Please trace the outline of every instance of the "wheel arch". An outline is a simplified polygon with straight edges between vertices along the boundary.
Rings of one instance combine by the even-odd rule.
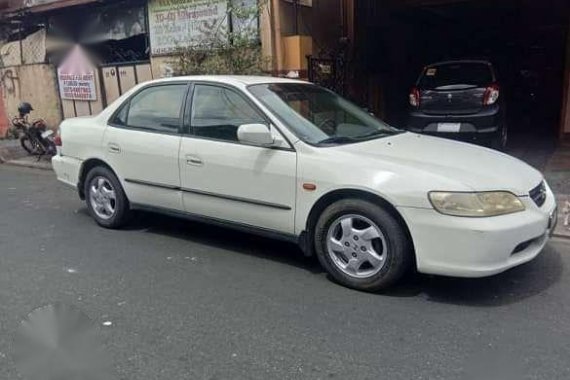
[[[84,190],[85,180],[90,170],[94,168],[99,166],[107,168],[109,170],[120,180],[116,173],[110,165],[103,160],[99,158],[91,158],[84,161],[81,166],[79,173],[78,182],[77,186],[80,199],[85,200],[85,195]]]
[[[360,199],[369,201],[380,206],[392,215],[399,223],[402,227],[412,246],[414,252],[413,256],[415,266],[415,245],[409,228],[404,218],[394,205],[379,195],[365,190],[355,189],[338,189],[325,194],[316,201],[309,212],[305,228],[302,234],[301,243],[304,252],[311,257],[314,253],[314,229],[321,214],[327,207],[336,202],[343,199]]]

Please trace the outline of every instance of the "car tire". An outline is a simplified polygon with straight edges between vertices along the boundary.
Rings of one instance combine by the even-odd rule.
[[[128,220],[130,213],[130,208],[129,203],[119,180],[111,170],[102,166],[97,166],[89,171],[84,182],[84,191],[86,204],[90,214],[99,225],[105,228],[114,229],[122,227]]]
[[[397,282],[409,269],[413,261],[413,248],[405,228],[401,224],[392,214],[377,204],[368,201],[357,199],[345,199],[332,204],[324,210],[315,226],[314,241],[317,256],[322,266],[338,283],[351,288],[364,291],[375,292],[386,289]]]

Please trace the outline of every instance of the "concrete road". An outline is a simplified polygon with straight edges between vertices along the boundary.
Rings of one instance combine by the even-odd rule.
[[[490,279],[472,280],[414,276],[404,284],[384,294],[364,294],[333,284],[313,260],[304,258],[297,247],[244,234],[152,214],[140,214],[128,229],[116,232],[97,227],[73,191],[55,182],[53,173],[0,165],[0,379],[15,379],[17,375],[9,353],[12,336],[22,317],[40,305],[60,301],[77,305],[101,326],[101,333],[120,379],[461,379],[570,379],[570,246],[567,241],[553,240],[536,261]]]

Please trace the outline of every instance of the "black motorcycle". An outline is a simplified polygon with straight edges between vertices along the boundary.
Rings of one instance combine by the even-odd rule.
[[[52,156],[56,154],[56,146],[53,139],[54,132],[52,130],[48,129],[46,123],[41,119],[36,120],[31,123],[28,120],[28,115],[33,109],[29,103],[25,102],[18,107],[19,116],[14,118],[12,121],[12,125],[15,131],[18,133],[21,146],[28,154],[38,156],[38,160],[45,155]]]

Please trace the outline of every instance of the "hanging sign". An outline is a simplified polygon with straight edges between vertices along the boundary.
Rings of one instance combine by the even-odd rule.
[[[148,8],[149,16],[149,31],[152,54],[156,55],[172,53],[179,48],[184,48],[203,44],[214,38],[220,38],[227,30],[227,0],[150,0]]]
[[[77,45],[71,52],[58,69],[58,77],[61,99],[91,101],[97,100],[95,72],[93,67],[89,60],[81,48]]]

